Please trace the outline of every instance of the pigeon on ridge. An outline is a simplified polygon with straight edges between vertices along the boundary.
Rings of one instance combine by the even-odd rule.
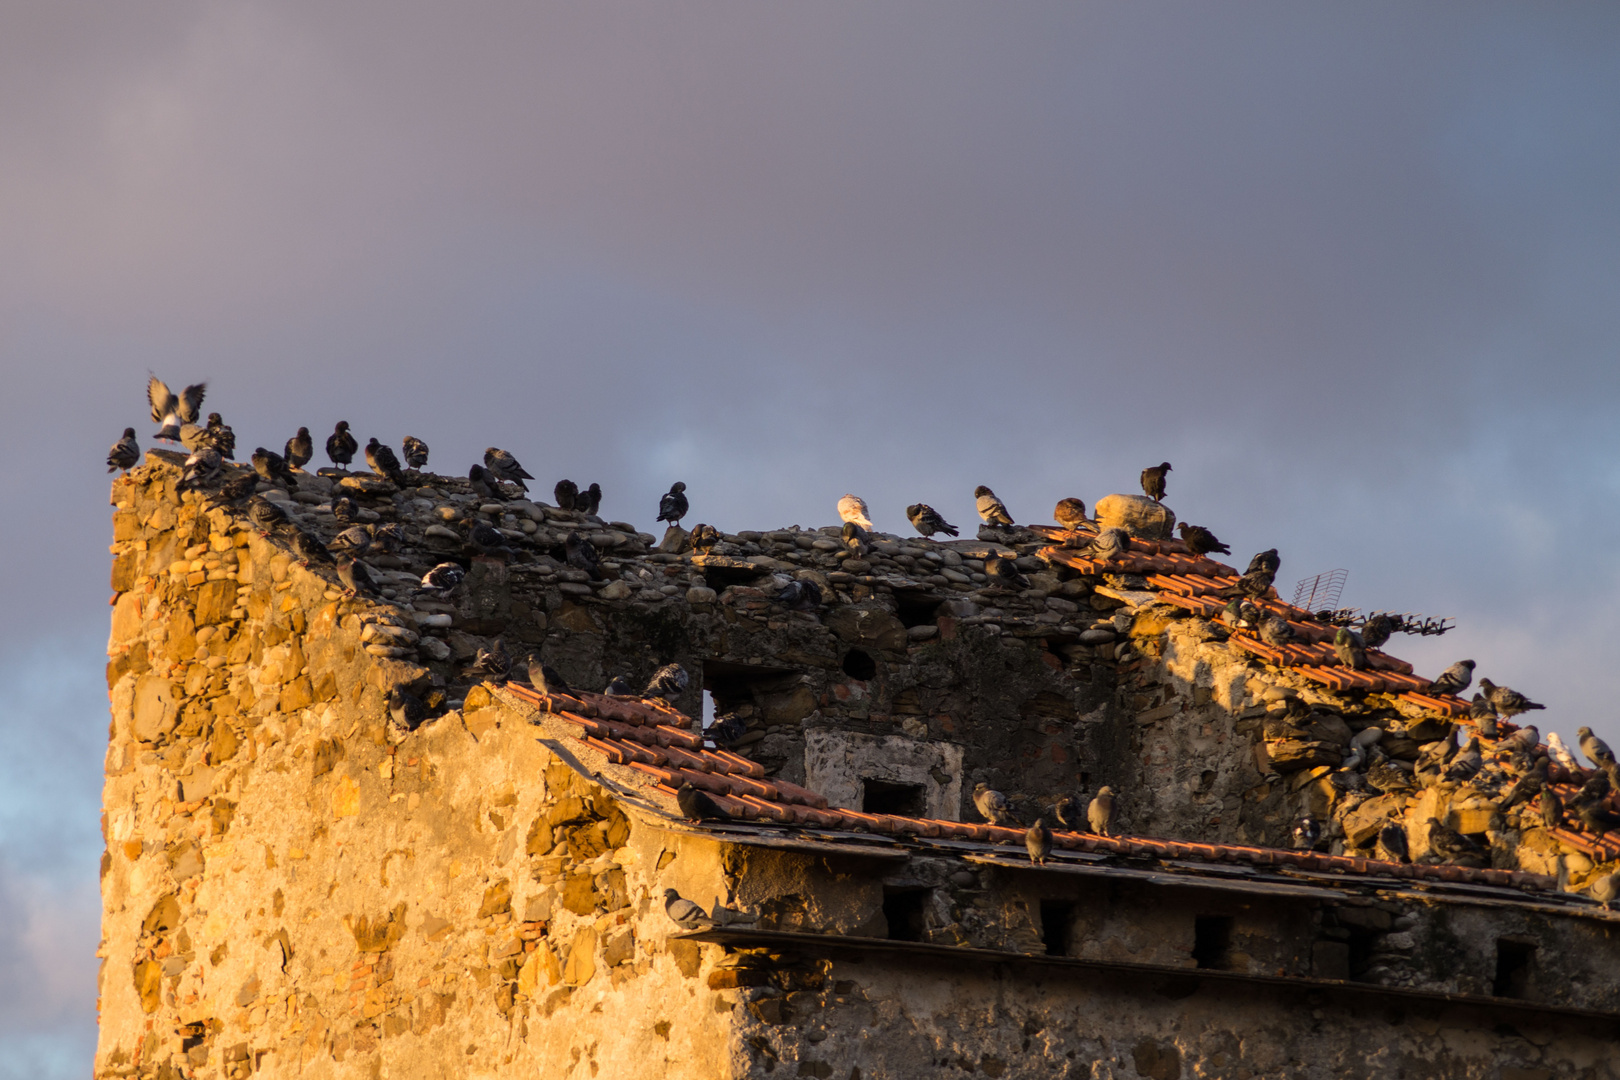
[[[1053,846],[1053,834],[1046,824],[1043,816],[1038,816],[1025,834],[1025,844],[1031,863],[1037,865],[1043,865],[1050,854]]]
[[[258,476],[268,483],[279,481],[285,485],[288,491],[296,490],[297,482],[281,455],[262,447],[257,447],[251,457],[251,464]]]
[[[217,412],[211,412],[207,419],[207,424],[196,440],[199,445],[211,447],[219,452],[222,458],[234,461],[235,437],[232,427],[224,424],[221,415]]]
[[[368,441],[365,452],[365,460],[373,472],[400,487],[404,486],[403,472],[399,461],[392,448],[380,442],[375,436]]]
[[[1001,826],[1015,826],[1017,823],[1010,813],[1005,796],[1000,792],[990,788],[987,784],[981,782],[975,785],[973,796],[974,806],[987,822]]]
[[[1576,757],[1557,732],[1550,732],[1546,739],[1549,758],[1573,775],[1583,771]]]
[[[699,522],[690,533],[690,541],[694,549],[700,551],[706,551],[721,541],[721,534],[713,527]]]
[[[1547,706],[1531,701],[1522,694],[1508,687],[1495,685],[1489,679],[1480,679],[1480,688],[1501,717],[1510,718],[1531,710],[1544,710]]]
[[[1393,620],[1386,614],[1378,613],[1365,621],[1360,630],[1364,647],[1377,650],[1387,643],[1393,632],[1394,626]]]
[[[1405,863],[1410,861],[1409,846],[1405,830],[1399,824],[1391,823],[1380,830],[1377,839],[1377,848],[1390,862]]]
[[[1078,554],[1083,557],[1101,561],[1114,561],[1124,556],[1131,548],[1131,539],[1129,533],[1123,528],[1110,528],[1102,530],[1093,537],[1085,547],[1079,549]]]
[[[907,517],[917,531],[924,537],[931,537],[937,533],[944,533],[952,537],[959,536],[959,529],[944,520],[942,516],[929,505],[919,503],[908,506],[906,510]]]
[[[858,558],[863,558],[868,552],[870,539],[868,531],[853,521],[846,521],[841,531],[841,538],[846,548]]]
[[[172,442],[180,441],[180,424],[195,424],[200,414],[200,407],[205,395],[206,382],[187,386],[177,395],[153,374],[149,379],[147,388],[152,420],[161,424],[161,430],[155,435],[155,439]]]
[[[1115,793],[1111,787],[1106,785],[1098,789],[1097,795],[1091,801],[1087,809],[1087,820],[1092,832],[1106,836],[1111,836],[1115,811]]]
[[[587,573],[592,580],[602,580],[604,575],[599,566],[600,555],[592,542],[577,530],[572,530],[566,535],[564,544],[567,565]]]
[[[1559,827],[1562,822],[1563,814],[1563,802],[1550,785],[1542,787],[1540,794],[1540,808],[1543,827],[1549,829]]]
[[[428,445],[422,440],[413,436],[407,436],[403,439],[402,448],[406,463],[411,469],[420,471],[427,465],[430,451]]]
[[[677,804],[684,817],[689,821],[695,823],[706,820],[725,821],[730,820],[730,816],[724,808],[706,793],[696,789],[689,783],[683,783],[676,794]]]
[[[689,512],[689,503],[685,494],[686,486],[684,482],[676,481],[665,495],[661,497],[657,521],[664,521],[678,526],[680,521]]]
[[[1273,576],[1280,571],[1280,559],[1277,549],[1273,548],[1258,553],[1252,557],[1244,573],[1254,573],[1258,571],[1262,571]]]
[[[714,926],[714,922],[702,907],[692,901],[681,897],[675,888],[665,888],[664,893],[665,900],[664,909],[669,919],[682,929],[690,931],[709,929]]]
[[[545,663],[537,656],[531,656],[528,661],[527,668],[531,684],[536,691],[547,694],[571,694],[572,690],[566,680],[554,669]]]
[[[474,661],[467,671],[472,673],[490,676],[494,681],[504,682],[512,667],[512,662],[501,637],[497,635],[489,645],[479,647],[475,655]]]
[[[1334,643],[1335,652],[1341,664],[1354,670],[1363,670],[1367,663],[1365,651],[1348,628],[1340,627],[1336,633]]]
[[[328,546],[332,551],[347,557],[356,558],[364,556],[372,545],[372,537],[370,532],[362,526],[356,525],[344,530],[335,536]]]
[[[255,472],[246,471],[224,483],[217,493],[219,499],[228,502],[236,502],[254,495],[259,480]]]
[[[370,525],[372,546],[384,554],[398,554],[404,543],[403,526],[397,522]]]
[[[528,489],[524,481],[535,478],[525,470],[509,452],[495,447],[488,447],[484,455],[484,464],[493,473],[501,479],[514,484],[526,493]]]
[[[1293,628],[1286,619],[1276,615],[1271,615],[1266,617],[1261,621],[1258,632],[1258,636],[1263,643],[1275,647],[1286,646],[1293,642],[1295,635]]]
[[[1500,741],[1497,747],[1498,751],[1508,753],[1519,751],[1528,751],[1533,753],[1540,742],[1540,734],[1535,725],[1525,725],[1511,735]]]
[[[314,451],[313,442],[308,428],[300,426],[293,437],[285,443],[283,456],[290,467],[300,469],[312,458]]]
[[[222,463],[219,453],[212,448],[201,447],[190,454],[184,463],[182,477],[177,486],[178,490],[190,490],[217,485],[221,478]]]
[[[268,537],[273,529],[289,522],[284,509],[262,496],[255,495],[250,498],[247,505],[249,519],[259,531],[260,537]]]
[[[685,693],[689,685],[689,675],[679,663],[670,663],[658,669],[654,674],[641,695],[644,698],[660,698],[666,701]]]
[[[1593,734],[1591,727],[1583,726],[1577,729],[1578,743],[1583,754],[1599,768],[1606,768],[1616,763],[1616,756],[1605,741]]]
[[[347,526],[354,524],[359,520],[355,504],[349,496],[339,496],[332,501],[331,506],[332,513],[335,519],[340,525]]]
[[[575,509],[579,491],[578,487],[572,480],[562,479],[557,482],[554,489],[554,496],[556,504],[560,509],[571,511]]]
[[[1173,469],[1169,462],[1163,462],[1157,466],[1150,466],[1142,471],[1140,479],[1141,486],[1145,494],[1160,503],[1166,494],[1166,474]]]
[[[855,524],[869,532],[875,531],[875,527],[869,518],[867,505],[863,499],[852,493],[847,493],[839,499],[837,507],[840,518],[843,522]]]
[[[1245,573],[1233,584],[1211,594],[1218,597],[1227,598],[1237,596],[1246,596],[1258,601],[1267,598],[1271,591],[1274,580],[1274,572],[1259,568]]]
[[[443,594],[452,590],[465,579],[466,569],[454,562],[444,562],[438,564],[425,573],[421,579],[421,585],[424,590],[437,592]]]
[[[1029,579],[1019,571],[1012,560],[993,556],[985,560],[985,574],[994,583],[1010,590],[1024,590],[1031,587]]]
[[[615,675],[606,686],[602,692],[604,696],[617,697],[639,697],[632,685],[621,675]]]
[[[1083,500],[1073,497],[1068,497],[1059,501],[1055,506],[1053,518],[1061,526],[1070,530],[1075,530],[1091,523],[1086,515],[1086,508]]]
[[[313,562],[325,565],[334,561],[329,549],[317,538],[303,529],[294,529],[291,539],[291,546],[300,565],[307,567]]]
[[[1015,523],[1004,504],[988,486],[980,485],[974,489],[977,511],[982,520],[991,527],[1010,526]]]
[[[121,439],[110,448],[107,460],[109,474],[121,470],[126,473],[140,461],[140,452],[134,428],[126,428]]]
[[[376,586],[365,564],[353,559],[344,559],[337,564],[337,573],[350,598],[360,593],[375,595]]]
[[[347,420],[341,420],[336,423],[334,431],[328,438],[325,445],[326,454],[334,464],[347,468],[352,462],[355,454],[359,449],[358,441],[350,432]]]
[[[1208,529],[1202,526],[1181,522],[1177,527],[1183,541],[1194,556],[1202,556],[1212,552],[1230,555],[1231,550],[1229,546],[1223,543]]]
[[[593,482],[576,498],[576,508],[588,516],[596,516],[599,512],[602,495],[602,491],[599,483]]]
[[[1475,662],[1471,660],[1461,660],[1451,665],[1431,682],[1428,692],[1436,694],[1447,694],[1455,696],[1468,687],[1472,681]],[[1487,690],[1487,700],[1491,696]]]
[[[487,502],[509,501],[509,497],[503,489],[498,477],[481,465],[475,463],[469,468],[468,480],[473,492],[481,499]]]

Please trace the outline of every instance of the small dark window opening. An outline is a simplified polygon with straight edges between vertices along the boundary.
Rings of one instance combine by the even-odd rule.
[[[1228,968],[1233,918],[1224,916],[1196,916],[1195,921],[1195,939],[1192,954],[1197,968],[1220,970]]]
[[[1496,969],[1492,992],[1497,997],[1522,998],[1528,995],[1535,951],[1535,945],[1506,939],[1498,939]]]
[[[1381,934],[1369,928],[1356,926],[1348,926],[1349,974],[1352,980],[1362,979],[1371,966],[1374,949]]]
[[[736,717],[745,722],[756,716],[763,699],[772,692],[790,688],[797,683],[798,673],[787,669],[737,664],[725,661],[705,660],[703,664],[702,686],[712,700],[713,720],[717,722]]]
[[[719,593],[732,586],[756,586],[761,584],[760,580],[768,571],[761,569],[744,568],[735,566],[723,567],[710,565],[703,568],[703,576],[709,587]]]
[[[1075,917],[1075,904],[1064,901],[1043,901],[1039,904],[1042,923],[1042,934],[1046,954],[1056,956],[1069,956],[1069,945]]]
[[[862,681],[871,680],[877,673],[877,667],[876,662],[871,655],[861,649],[856,648],[848,651],[844,656],[841,667],[844,673],[851,678]]]
[[[937,595],[912,592],[896,592],[897,616],[903,625],[908,628],[924,625],[934,625],[937,619],[941,600]]]
[[[888,927],[887,937],[892,940],[922,942],[926,927],[925,912],[930,892],[926,889],[885,889],[882,908]]]
[[[862,812],[872,814],[882,814],[912,817],[922,817],[926,811],[925,792],[923,785],[862,778]]]

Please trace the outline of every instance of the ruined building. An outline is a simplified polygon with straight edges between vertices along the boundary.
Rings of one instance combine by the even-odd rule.
[[[1225,622],[1210,594],[1237,572],[1169,541],[1164,511],[1116,497],[1098,508],[1138,534],[1125,558],[1103,563],[1079,555],[1061,529],[1009,529],[950,543],[876,536],[869,552],[850,551],[832,529],[737,533],[698,553],[680,530],[661,538],[529,501],[481,502],[457,479],[409,472],[403,488],[371,477],[300,476],[296,492],[262,492],[313,536],[333,537],[332,498],[347,493],[362,521],[403,526],[399,550],[366,556],[381,595],[349,596],[331,572],[212,492],[178,492],[174,456],[158,454],[115,484],[98,1077],[824,1077],[1481,1077],[1496,1080],[1615,1076],[1620,1019],[1620,918],[1581,892],[1614,868],[1620,839],[1508,800],[1512,762],[1491,752],[1474,778],[1426,777],[1425,756],[1467,723],[1466,706],[1376,650],[1360,671],[1340,665],[1305,613],[1267,603],[1293,620],[1297,643],[1273,648]],[[1108,785],[1120,794],[1113,836],[1059,828],[1047,862],[1032,864],[1021,829],[986,824],[972,807],[977,783],[1005,792],[1021,822]],[[672,702],[599,695],[614,674],[639,684],[671,660],[695,676]],[[604,555],[598,580],[558,558],[566,530],[585,530]],[[519,662],[505,683],[465,674],[497,637]],[[682,783],[708,792],[730,820],[686,821],[674,799]],[[467,566],[466,580],[442,595],[418,588],[423,571],[447,559]],[[480,519],[504,531],[509,551],[468,555],[466,525]],[[577,689],[541,694],[521,674],[533,652]],[[984,558],[1015,558],[1028,589],[987,581]],[[1293,849],[1292,823],[1310,811],[1324,826],[1315,850]],[[1411,862],[1381,859],[1380,832],[1393,823],[1407,837]],[[1430,818],[1459,834],[1468,853],[1429,850]],[[1346,767],[1351,742],[1371,728],[1378,766]],[[683,928],[665,912],[669,889],[707,912]],[[402,690],[427,702],[420,724],[390,718]],[[817,583],[822,603],[782,604],[784,583]],[[1554,765],[1547,786],[1571,798],[1587,776]]]

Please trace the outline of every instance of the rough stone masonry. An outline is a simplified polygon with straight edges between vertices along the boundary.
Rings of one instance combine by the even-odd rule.
[[[1020,529],[949,543],[882,537],[857,557],[828,529],[737,533],[701,554],[678,529],[663,538],[528,501],[481,503],[462,480],[408,472],[404,488],[365,476],[301,476],[297,492],[266,491],[300,527],[329,540],[335,494],[353,497],[362,521],[403,527],[400,551],[368,557],[382,595],[357,598],[207,493],[180,492],[172,455],[157,454],[113,487],[113,600],[97,1076],[937,1076],[1614,1076],[1616,923],[1547,881],[1560,856],[1575,888],[1614,866],[1566,845],[1492,791],[1418,781],[1411,766],[1450,722],[1383,697],[1327,692],[1231,647],[1220,625],[1159,602],[1128,575],[1086,576],[1037,557],[1051,538]],[[1049,872],[1029,868],[1018,847],[887,834],[685,824],[654,778],[594,750],[559,710],[465,675],[466,664],[498,635],[511,653],[533,652],[585,691],[677,661],[698,676],[675,708],[698,717],[706,692],[732,750],[775,779],[882,822],[971,821],[975,782],[1005,790],[1022,818],[1107,784],[1121,792],[1120,832],[1213,844],[1284,847],[1301,811],[1321,816],[1330,853],[1366,857],[1385,823],[1408,824],[1414,860],[1428,857],[1422,823],[1435,816],[1479,840],[1492,867],[1520,872],[1513,888],[1441,882],[1376,887],[1343,877],[1204,867],[1198,858],[1078,856]],[[1335,768],[1351,738],[1376,725],[1397,775],[1374,791]],[[414,732],[390,735],[386,698],[397,687],[441,703]],[[564,565],[560,546],[568,529],[585,530],[604,554],[600,581]],[[715,911],[715,927],[685,934],[663,914],[666,887]],[[443,598],[415,587],[424,570],[448,558],[467,565],[467,581]],[[508,535],[510,556],[469,556],[464,528],[479,519]],[[773,598],[789,579],[815,581],[827,602],[815,611],[788,611]],[[1031,588],[1010,592],[985,578],[984,558],[1014,558]]]

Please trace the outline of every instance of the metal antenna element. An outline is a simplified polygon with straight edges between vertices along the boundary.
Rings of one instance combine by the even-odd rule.
[[[1414,613],[1400,613],[1374,611],[1364,615],[1358,608],[1322,609],[1316,612],[1317,620],[1328,625],[1357,628],[1381,613],[1392,621],[1391,632],[1410,634],[1418,636],[1439,636],[1454,628],[1455,620],[1451,617],[1435,617]]]
[[[1325,609],[1337,609],[1348,573],[1344,568],[1326,571],[1302,580],[1297,583],[1292,606],[1307,611],[1314,612]]]

